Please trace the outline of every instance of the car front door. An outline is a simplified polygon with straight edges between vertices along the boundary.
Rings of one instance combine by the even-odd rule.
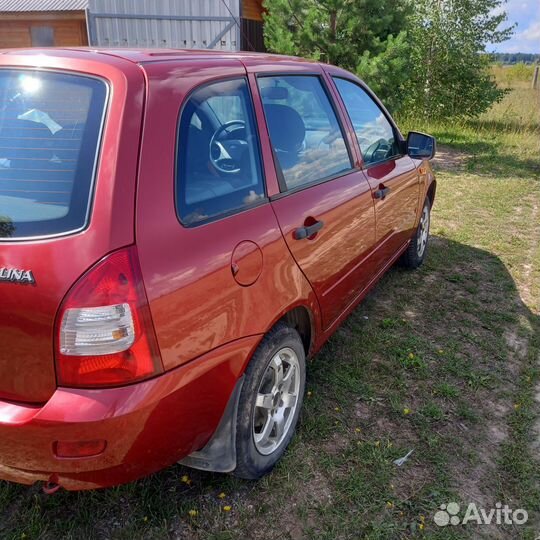
[[[360,169],[356,154],[350,150],[350,141],[342,127],[324,81],[322,71],[313,72],[319,68],[310,64],[308,74],[297,67],[294,73],[258,74],[257,83],[281,191],[270,199],[286,242],[296,261],[316,292],[320,304],[324,327],[328,328],[367,286],[374,273],[367,268],[371,260],[369,256],[375,241],[375,216],[370,184]]]
[[[333,76],[334,82],[353,126],[362,155],[365,175],[370,184],[375,205],[376,217],[376,233],[377,251],[375,256],[378,266],[386,266],[400,251],[413,234],[417,218],[420,188],[418,176],[413,160],[402,152],[401,136],[388,115],[372,96],[368,90],[355,81],[339,76]]]

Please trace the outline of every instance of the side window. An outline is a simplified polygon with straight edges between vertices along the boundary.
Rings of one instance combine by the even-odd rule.
[[[251,100],[246,81],[242,78],[212,83],[198,89],[192,94],[184,107],[178,129],[176,195],[178,216],[184,225],[190,226],[241,210],[263,200],[265,196],[257,138]]]
[[[258,79],[267,124],[271,142],[288,190],[330,177],[351,169],[352,165],[341,129],[330,101],[318,76],[292,75],[290,76],[265,76]]]
[[[366,92],[358,85],[350,81],[340,78],[333,78],[344,103],[354,128],[359,145],[362,152],[364,163],[369,164],[383,161],[400,154],[399,147],[394,129],[380,108]]]

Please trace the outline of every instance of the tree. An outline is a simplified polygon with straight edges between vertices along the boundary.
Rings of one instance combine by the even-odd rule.
[[[495,102],[501,99],[505,91],[497,87],[496,83],[490,72],[490,57],[484,53],[487,45],[502,42],[509,38],[513,30],[513,26],[501,29],[501,25],[506,21],[506,13],[501,9],[506,0],[415,0],[409,22],[410,58],[410,79],[406,91],[407,97],[404,109],[414,115],[435,119],[441,118],[474,117],[485,111]]]
[[[13,225],[12,220],[8,217],[0,215],[0,238],[6,238],[12,236],[15,230],[15,226]]]
[[[514,64],[519,63],[532,64],[540,62],[540,55],[536,54],[528,53],[495,53],[491,56],[498,62],[500,62],[503,64]]]
[[[404,28],[410,7],[408,0],[265,0],[264,5],[266,9],[264,30],[266,47],[273,52],[300,56],[328,62],[369,77],[371,85],[390,106],[398,103],[397,89],[402,87],[407,77],[402,58],[406,58],[406,42]]]
[[[398,113],[407,97],[411,65],[409,53],[410,48],[407,37],[407,32],[402,31],[395,37],[390,34],[387,39],[384,48],[379,52],[374,54],[367,49],[359,59],[355,71],[359,77],[366,81],[370,87],[385,104],[390,111]]]
[[[513,33],[513,26],[501,29],[501,25],[506,21],[506,13],[501,9],[507,0],[265,0],[265,44],[270,51],[306,57],[335,64],[356,73],[366,81],[392,111],[424,117],[430,119],[478,116],[504,95],[504,90],[498,88],[489,70],[490,56],[484,53],[487,45],[505,41]]]

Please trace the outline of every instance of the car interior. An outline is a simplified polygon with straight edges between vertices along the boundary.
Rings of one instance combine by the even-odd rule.
[[[249,205],[265,196],[261,179],[259,151],[252,110],[248,110],[249,96],[243,79],[211,84],[196,90],[184,108],[179,129],[178,172],[181,179],[177,200],[182,220],[186,224],[203,221],[223,212],[224,208],[237,209],[244,205]],[[268,128],[276,160],[276,168],[289,189],[324,179],[351,168],[351,162],[341,129],[331,103],[317,76],[285,76],[280,78],[262,77],[259,84]]]
[[[296,76],[262,77],[259,82],[260,90],[271,140],[277,161],[276,165],[281,172],[287,188],[291,189],[320,180],[324,179],[351,168],[351,164],[341,129],[328,97],[316,76]]]
[[[183,111],[179,129],[178,172],[182,180],[179,184],[177,199],[183,221],[188,224],[206,219],[223,212],[223,208],[236,209],[244,205],[248,205],[264,197],[261,179],[258,145],[251,111],[246,110],[246,90],[244,80],[230,81],[204,87],[195,92],[186,105]],[[221,86],[218,93],[212,86]]]

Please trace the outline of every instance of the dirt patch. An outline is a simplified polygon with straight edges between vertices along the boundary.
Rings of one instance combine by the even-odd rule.
[[[505,331],[504,336],[507,344],[510,350],[514,352],[521,360],[525,358],[527,354],[528,348],[528,340],[525,336],[520,336],[515,328],[510,328]],[[515,367],[519,368],[519,364]]]
[[[349,439],[343,435],[339,433],[334,433],[328,440],[323,443],[322,448],[325,453],[329,456],[334,456],[339,455],[344,452],[344,451],[350,443]]]
[[[355,416],[360,420],[364,422],[369,422],[371,418],[372,414],[372,406],[368,403],[364,401],[358,401],[355,405]]]
[[[433,471],[428,467],[422,464],[415,463],[412,456],[410,462],[406,463],[396,471],[393,482],[395,496],[403,502],[405,502],[418,495],[426,485],[433,481],[434,477]]]
[[[431,162],[435,165],[435,170],[448,171],[452,171],[454,172],[463,170],[464,167],[470,155],[447,146],[442,145],[438,145],[437,149],[437,153]]]

